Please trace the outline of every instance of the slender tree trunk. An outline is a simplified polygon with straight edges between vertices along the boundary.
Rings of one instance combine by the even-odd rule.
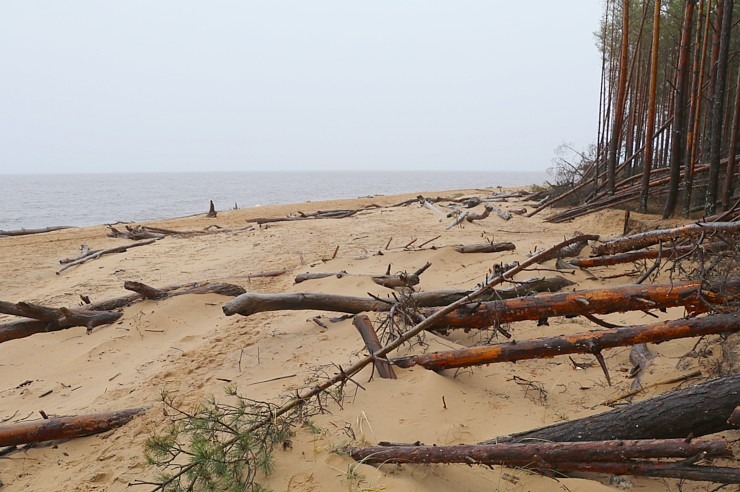
[[[693,124],[690,128],[690,132],[687,144],[687,151],[689,158],[686,167],[684,201],[684,215],[688,217],[691,209],[691,201],[693,184],[694,170],[699,152],[699,144],[702,134],[699,133],[702,112],[703,90],[703,85],[707,46],[709,29],[711,25],[711,14],[712,0],[707,1],[703,38],[699,47],[698,39],[699,29],[697,29],[697,55],[694,60],[695,64],[701,52],[698,71],[696,72],[695,82],[693,88],[692,97],[695,101],[695,105],[692,110],[694,114],[693,119]],[[702,8],[700,3],[700,13]]]
[[[654,151],[655,118],[656,108],[656,102],[658,67],[659,38],[660,34],[660,0],[655,0],[652,40],[649,95],[645,151],[639,210],[644,213],[647,212],[649,190],[650,174],[652,167]]]
[[[675,110],[671,144],[670,166],[671,170],[668,195],[663,213],[663,219],[668,218],[673,214],[677,202],[681,173],[681,168],[684,158],[684,141],[687,93],[689,75],[688,66],[691,41],[691,32],[693,25],[693,15],[695,0],[687,0],[685,10],[681,39],[680,51],[677,72],[677,79],[674,103]]]
[[[714,94],[711,124],[709,171],[705,203],[705,212],[707,216],[715,214],[716,208],[721,152],[722,125],[724,110],[725,90],[729,50],[729,45],[732,22],[733,0],[724,0],[722,24],[720,35],[720,43],[717,67],[716,83],[714,87]]]
[[[734,181],[736,149],[737,145],[738,129],[740,125],[740,69],[738,69],[735,94],[735,103],[733,124],[730,136],[730,141],[728,151],[727,176],[724,183],[722,195],[722,206],[723,210],[728,210],[730,206],[730,200],[734,193]]]
[[[616,171],[617,155],[622,133],[623,119],[627,85],[627,78],[629,42],[629,10],[630,0],[623,0],[622,38],[617,94],[611,138],[609,144],[609,150],[607,162],[607,187],[609,194],[614,194],[616,181]]]

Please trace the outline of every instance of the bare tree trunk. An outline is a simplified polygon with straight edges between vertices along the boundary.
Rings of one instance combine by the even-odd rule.
[[[639,210],[644,213],[647,212],[649,189],[650,175],[652,168],[654,149],[655,118],[656,108],[657,77],[660,29],[660,0],[655,0],[652,41],[651,58],[650,81],[648,109],[644,163],[643,170]]]
[[[727,211],[730,207],[730,200],[734,192],[734,181],[736,154],[738,131],[740,124],[740,69],[738,69],[735,97],[734,117],[733,122],[728,149],[728,158],[726,179],[723,186],[722,197],[722,209]]]
[[[681,173],[681,168],[684,158],[684,142],[686,119],[686,109],[689,74],[688,67],[690,48],[691,31],[693,26],[693,15],[695,0],[686,0],[686,4],[682,30],[679,60],[677,70],[677,79],[674,103],[675,112],[672,132],[670,166],[671,170],[668,195],[663,212],[663,219],[667,218],[673,214],[677,202]]]
[[[625,100],[626,98],[629,43],[629,10],[630,0],[623,0],[623,6],[622,39],[616,104],[612,129],[612,134],[609,145],[609,150],[607,164],[607,186],[609,194],[614,194],[615,190],[616,178],[617,152],[621,141]]]
[[[705,202],[705,215],[715,215],[716,207],[720,167],[722,130],[722,123],[724,111],[725,90],[729,52],[729,46],[732,23],[733,0],[724,0],[722,24],[720,35],[719,51],[717,65],[717,72],[712,110],[710,145],[710,164]]]

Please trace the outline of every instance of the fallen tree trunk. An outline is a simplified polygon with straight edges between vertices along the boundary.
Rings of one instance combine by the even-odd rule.
[[[154,243],[157,239],[149,239],[151,240],[142,241],[103,250],[94,250],[85,256],[70,262],[56,272],[58,276],[62,272],[70,268],[84,263],[88,261],[97,259],[106,254],[119,253],[124,252],[131,248],[148,245]]]
[[[511,214],[496,207],[487,204],[486,209],[490,208],[490,210],[495,212],[499,217],[506,221],[510,220],[513,216]],[[469,220],[471,219],[466,219]]]
[[[435,463],[457,463],[490,465],[523,466],[541,468],[557,468],[557,464],[563,462],[615,462],[638,458],[642,459],[657,458],[689,458],[705,452],[707,457],[725,457],[732,456],[732,451],[726,441],[720,439],[714,440],[695,440],[688,442],[684,439],[649,440],[616,440],[580,442],[558,442],[510,443],[444,446],[431,446],[419,445],[349,447],[348,454],[355,460],[365,464],[404,463],[430,464]]]
[[[121,426],[127,423],[134,417],[143,413],[146,408],[134,408],[121,411],[105,413],[83,415],[71,417],[52,418],[44,420],[0,426],[0,446],[15,446],[23,444],[63,439],[68,439],[88,436],[107,431]]]
[[[683,306],[692,314],[706,312],[711,304],[719,305],[737,301],[740,296],[740,277],[732,277],[724,284],[708,282],[704,291],[701,281],[678,282],[671,284],[641,285],[627,285],[614,288],[586,290],[516,298],[507,300],[484,302],[460,307],[435,323],[435,328],[474,328],[489,327],[496,324],[527,320],[538,320],[555,316],[577,316],[587,314],[605,314],[619,312]],[[430,309],[423,312],[426,317],[434,311]]]
[[[0,301],[0,313],[33,318],[32,320],[23,320],[0,324],[0,343],[15,339],[27,337],[36,333],[56,331],[78,326],[85,326],[89,334],[94,327],[113,323],[121,317],[122,313],[115,311],[95,311],[84,309],[51,308],[27,303],[20,303],[14,304]],[[13,309],[4,309],[11,306]]]
[[[637,261],[644,259],[667,258],[677,258],[683,255],[690,254],[692,251],[701,249],[711,252],[718,252],[726,249],[730,246],[723,242],[715,242],[705,245],[689,245],[672,248],[664,248],[656,250],[646,250],[634,251],[609,255],[598,256],[587,258],[581,258],[573,260],[568,260],[568,264],[581,268],[587,268],[612,265]]]
[[[468,245],[460,245],[454,247],[455,251],[465,254],[470,253],[490,253],[515,250],[516,246],[510,242],[500,242],[496,243],[487,243]]]
[[[588,243],[588,241],[598,241],[600,236],[596,235],[581,235],[576,232],[575,237],[581,237],[581,240],[573,243],[567,247],[557,251],[555,251],[548,255],[542,257],[539,262],[540,263],[556,258],[574,257],[579,255],[583,249]]]
[[[643,248],[661,242],[675,241],[678,238],[692,237],[715,232],[719,232],[740,233],[740,222],[714,222],[710,223],[702,223],[692,224],[670,229],[656,230],[606,241],[601,244],[592,247],[593,253],[597,255],[613,254]]]
[[[108,225],[109,231],[107,235],[108,237],[133,240],[156,239],[161,239],[165,237],[165,234],[153,232],[144,227],[138,226],[133,227],[126,225],[126,231],[121,231],[110,225]]]
[[[77,228],[73,226],[53,226],[49,227],[32,229],[3,230],[0,230],[0,237],[5,236],[11,237],[12,236],[17,236],[37,234],[50,232],[73,228]]]
[[[236,314],[247,316],[261,312],[284,310],[313,310],[342,312],[352,314],[376,311],[388,311],[397,302],[394,298],[384,302],[374,298],[315,293],[298,293],[266,294],[250,292],[240,296],[224,305],[223,312],[229,316]],[[514,287],[508,289],[492,290],[482,295],[477,299],[505,299],[536,292],[549,292],[574,284],[561,276],[541,279],[529,279]],[[443,306],[471,295],[475,291],[445,290],[413,293],[408,296],[410,303],[418,307]]]
[[[685,438],[689,436],[697,437],[723,431],[732,428],[726,419],[736,407],[740,393],[740,374],[712,380],[668,393],[589,417],[556,424],[541,428],[500,437],[484,442],[484,444],[494,444],[504,442],[528,442],[532,440],[559,442],[611,440],[620,439],[664,439]]]
[[[674,478],[683,480],[706,481],[726,484],[735,483],[740,483],[740,469],[724,467],[702,466],[677,462],[626,461],[615,463],[587,462],[575,463],[559,463],[555,469],[560,472],[581,472],[600,473],[612,475],[624,475],[653,477]]]
[[[321,219],[339,219],[349,217],[356,214],[360,209],[354,210],[341,210],[319,211],[313,213],[307,214],[300,212],[298,216],[293,216],[270,218],[260,218],[248,219],[248,222],[252,223],[263,224],[276,222]]]
[[[621,346],[629,346],[640,343],[657,343],[682,338],[704,336],[712,334],[737,332],[740,328],[740,312],[730,314],[719,314],[698,318],[680,319],[674,321],[585,332],[570,335],[518,341],[490,346],[480,346],[399,358],[393,361],[397,366],[405,368],[419,365],[427,369],[438,371],[447,369],[538,358],[544,358],[567,354],[580,353],[599,354],[603,349]]]
[[[172,297],[190,294],[217,294],[231,297],[235,297],[246,292],[245,288],[232,284],[226,283],[206,282],[195,282],[187,284],[178,284],[165,287],[158,289],[151,287],[155,291],[161,291],[167,293],[167,297]],[[139,293],[97,302],[86,306],[86,308],[94,311],[118,309],[129,305],[146,298]],[[131,287],[144,284],[124,282],[125,289],[127,284]]]
[[[466,221],[472,223],[475,221],[477,221],[485,219],[489,216],[491,211],[496,210],[500,210],[490,205],[486,205],[483,212],[479,213],[475,213],[471,212],[466,215],[465,218]],[[508,218],[511,218],[510,214]]]

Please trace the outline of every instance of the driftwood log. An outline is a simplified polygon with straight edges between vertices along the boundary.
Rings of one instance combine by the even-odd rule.
[[[164,287],[160,289],[152,288],[156,291],[163,291],[167,293],[167,297],[173,297],[181,295],[194,294],[217,294],[231,297],[235,297],[246,292],[245,288],[232,284],[226,283],[206,282],[194,282],[186,284],[177,284]],[[89,304],[86,308],[94,311],[116,309],[128,306],[128,305],[146,298],[142,295],[138,293],[131,295],[110,299]],[[136,291],[134,287],[130,289],[125,286],[133,287],[139,284],[134,282],[124,282],[124,288]]]
[[[490,253],[515,250],[516,246],[510,242],[499,242],[497,243],[487,243],[468,245],[463,245],[455,246],[454,249],[459,253]]]
[[[314,213],[304,213],[299,211],[297,216],[293,215],[285,217],[265,218],[259,218],[249,219],[248,222],[260,224],[289,221],[307,220],[316,219],[337,219],[346,218],[354,215],[361,210],[359,209],[352,210],[340,210],[318,211]]]
[[[465,218],[466,221],[472,223],[475,221],[478,221],[486,219],[494,209],[494,207],[490,205],[486,205],[483,212],[479,213],[475,213],[471,212],[466,215]]]
[[[133,240],[156,239],[163,239],[166,235],[162,233],[154,232],[143,226],[136,226],[132,227],[127,225],[125,227],[126,231],[122,231],[108,224],[109,231],[107,234],[108,237]]]
[[[0,426],[0,446],[15,446],[23,444],[83,437],[100,433],[119,427],[127,423],[136,416],[142,414],[146,409],[141,407],[114,412],[55,418]]]
[[[316,293],[297,293],[267,294],[248,292],[227,303],[222,309],[226,315],[240,314],[246,316],[262,312],[284,310],[314,310],[342,312],[352,314],[376,311],[388,311],[395,304],[396,300],[381,301],[375,298]],[[534,292],[552,292],[574,283],[560,276],[540,279],[529,279],[512,288],[491,290],[481,295],[477,299],[506,299]],[[445,290],[413,293],[409,295],[410,302],[419,307],[443,306],[469,296],[475,291],[465,290]]]
[[[740,373],[732,376],[711,380],[592,416],[556,424],[541,428],[500,437],[484,442],[486,444],[494,444],[504,442],[529,442],[533,440],[559,442],[612,440],[621,439],[668,439],[698,437],[730,429],[731,425],[727,421],[735,408],[740,397]]]
[[[580,353],[600,354],[601,350],[621,346],[629,346],[640,343],[657,343],[682,338],[704,336],[712,334],[737,332],[740,328],[740,311],[732,314],[719,314],[696,318],[682,319],[666,322],[585,332],[569,335],[517,341],[489,346],[481,346],[417,355],[394,359],[394,364],[406,368],[417,365],[436,371],[447,369],[538,358],[544,358],[567,354]]]
[[[113,323],[123,315],[116,311],[95,311],[83,309],[51,308],[23,302],[17,303],[0,302],[0,313],[23,317],[30,319],[0,324],[0,343],[15,339],[27,337],[37,333],[55,331],[78,326],[85,326],[89,334],[94,327]]]
[[[613,254],[643,248],[661,242],[674,241],[679,238],[694,237],[715,232],[740,233],[740,222],[715,222],[711,223],[703,223],[691,224],[675,228],[669,229],[656,230],[606,241],[601,244],[592,246],[593,255],[602,255]]]
[[[50,227],[31,229],[4,230],[0,230],[0,237],[7,236],[7,237],[37,234],[50,232],[67,229],[76,228],[73,226],[54,226]]]
[[[515,298],[501,301],[492,301],[463,306],[448,314],[435,324],[435,328],[472,328],[489,327],[496,324],[527,320],[538,320],[555,316],[575,316],[589,314],[604,314],[620,312],[684,306],[692,314],[705,312],[710,308],[710,304],[719,305],[737,301],[740,296],[740,277],[732,277],[724,284],[710,282],[703,285],[701,281],[676,282],[672,284],[638,285],[629,285],[612,288],[586,290]],[[434,310],[426,310],[422,313],[428,317]]]
[[[73,261],[65,262],[66,264],[56,272],[57,275],[70,268],[85,263],[85,262],[97,259],[104,255],[108,254],[126,252],[128,249],[148,245],[154,243],[157,239],[151,239],[149,240],[141,241],[117,247],[99,250],[88,251],[87,255],[76,258]]]
[[[404,463],[428,464],[435,463],[453,463],[534,467],[547,469],[556,467],[559,462],[616,462],[632,459],[679,458],[690,458],[703,453],[707,458],[732,456],[732,451],[725,440],[708,440],[663,439],[659,440],[647,439],[645,440],[610,440],[604,441],[508,443],[446,446],[405,445],[399,446],[369,446],[348,448],[348,453],[352,458],[365,464]]]

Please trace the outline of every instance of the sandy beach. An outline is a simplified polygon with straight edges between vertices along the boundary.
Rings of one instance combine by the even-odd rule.
[[[165,427],[161,391],[167,391],[182,408],[191,408],[210,397],[229,402],[223,390],[230,385],[249,398],[279,403],[317,374],[331,374],[366,355],[366,349],[350,318],[332,322],[337,313],[298,310],[227,316],[221,310],[228,296],[184,295],[158,301],[145,300],[124,308],[120,320],[87,333],[84,326],[40,334],[0,344],[0,421],[9,423],[41,419],[40,410],[53,417],[149,406],[149,410],[123,427],[90,437],[35,445],[0,456],[2,491],[94,491],[151,490],[151,486],[127,487],[137,480],[154,480],[158,470],[145,465],[144,445],[149,435]],[[30,302],[57,307],[77,307],[83,295],[95,302],[125,295],[124,281],[137,281],[156,287],[200,281],[228,282],[259,293],[305,292],[386,297],[393,292],[373,282],[369,276],[418,270],[427,262],[432,264],[421,276],[416,291],[475,288],[495,264],[524,260],[529,253],[551,246],[578,231],[607,238],[622,235],[624,211],[605,210],[560,225],[544,222],[547,211],[531,218],[516,214],[507,222],[494,214],[483,220],[447,229],[451,220],[417,204],[391,207],[420,193],[220,211],[215,219],[202,215],[149,223],[161,228],[196,231],[215,225],[225,229],[242,229],[254,218],[339,209],[362,209],[347,218],[277,222],[231,232],[186,236],[168,236],[154,243],[91,261],[57,274],[60,259],[78,255],[81,244],[97,249],[119,246],[130,241],[108,237],[105,225],[0,239],[0,300]],[[367,368],[348,385],[342,405],[331,403],[323,413],[311,417],[311,427],[298,427],[289,446],[274,449],[275,468],[269,476],[258,475],[258,482],[273,491],[537,491],[541,490],[584,491],[615,490],[625,486],[640,490],[679,490],[676,480],[628,477],[628,482],[609,483],[609,476],[547,477],[521,469],[458,465],[365,466],[336,451],[347,445],[388,441],[445,445],[475,442],[607,411],[601,402],[629,389],[629,347],[611,349],[604,353],[613,381],[611,388],[592,355],[571,356],[584,367],[575,368],[567,356],[436,372],[420,368],[396,369],[397,380],[381,379]],[[645,385],[700,369],[707,379],[706,360],[684,357],[698,341],[685,338],[649,347],[657,356],[642,380]],[[396,354],[421,353],[473,345],[493,336],[488,332],[462,330],[445,335],[428,333]],[[551,318],[547,327],[530,320],[509,325],[514,340],[580,332],[596,327],[584,318]],[[577,284],[568,289],[586,289],[631,283],[635,277],[605,278],[634,270],[633,263],[561,274]],[[684,308],[674,308],[653,318],[639,311],[601,316],[617,325],[636,325],[683,316]],[[453,246],[486,242],[514,242],[517,250],[495,253],[460,254]],[[682,223],[632,213],[633,227],[643,230]],[[554,275],[555,259],[518,275],[517,280]],[[353,274],[294,283],[296,274],[344,271]],[[491,195],[497,189],[421,194],[453,198]],[[504,210],[517,207],[533,208],[534,203],[512,199],[495,205]],[[671,390],[678,384],[650,388],[637,401]],[[680,490],[712,490],[712,484],[687,483]],[[377,329],[387,314],[368,313]],[[282,275],[258,278],[253,275],[285,270]]]

